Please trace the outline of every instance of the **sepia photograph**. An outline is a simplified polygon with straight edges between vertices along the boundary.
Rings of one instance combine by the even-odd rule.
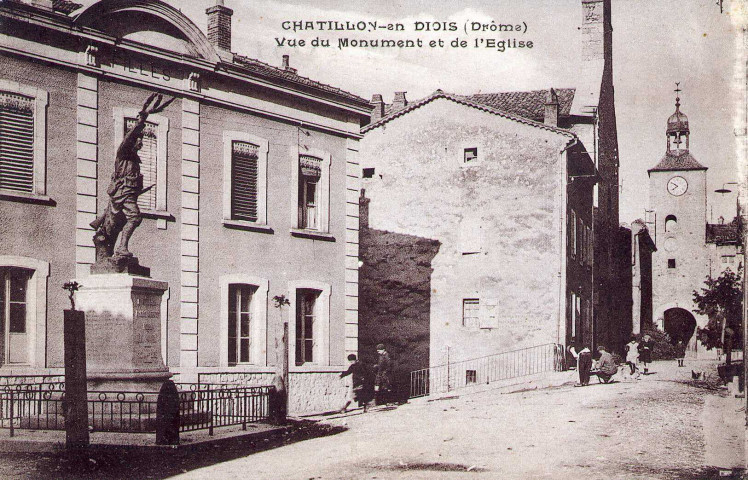
[[[748,335],[745,252],[748,235],[748,2],[744,0],[368,0],[0,0],[0,479],[550,479],[691,480],[748,478],[745,339]]]

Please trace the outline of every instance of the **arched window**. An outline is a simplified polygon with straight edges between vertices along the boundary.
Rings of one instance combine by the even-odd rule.
[[[666,217],[665,222],[665,232],[672,232],[676,230],[677,224],[677,220],[676,216],[671,214]]]

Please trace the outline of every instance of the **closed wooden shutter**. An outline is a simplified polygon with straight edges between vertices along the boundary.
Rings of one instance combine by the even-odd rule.
[[[157,125],[151,122],[146,122],[143,134],[143,143],[142,148],[138,151],[138,155],[141,161],[140,169],[143,176],[143,187],[145,188],[151,185],[156,185],[151,189],[138,197],[138,206],[143,209],[148,210],[157,210],[156,196],[156,192],[158,188],[157,179],[158,148]],[[136,119],[128,118],[125,123],[125,134],[135,126]]]
[[[251,221],[257,221],[258,217],[258,146],[246,142],[234,141],[232,145],[232,151],[231,214],[233,219]]]
[[[6,189],[24,192],[33,193],[34,189],[34,119],[33,112],[34,102],[33,98],[6,92],[0,92],[0,189]]]

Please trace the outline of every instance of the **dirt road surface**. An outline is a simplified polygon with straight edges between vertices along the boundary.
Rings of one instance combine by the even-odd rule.
[[[654,363],[652,374],[635,381],[627,381],[576,388],[571,384],[553,388],[508,394],[490,391],[432,402],[422,401],[395,409],[353,414],[327,422],[349,428],[344,433],[302,442],[189,472],[176,477],[182,479],[220,478],[287,479],[530,479],[537,478],[560,479],[598,478],[615,479],[676,479],[741,478],[739,473],[728,475],[730,468],[744,465],[744,428],[741,421],[734,421],[731,427],[715,423],[715,414],[704,409],[718,405],[724,418],[743,419],[740,400],[727,398],[725,390],[717,391],[694,385],[689,367],[678,369],[673,362]],[[707,450],[720,453],[707,455]]]

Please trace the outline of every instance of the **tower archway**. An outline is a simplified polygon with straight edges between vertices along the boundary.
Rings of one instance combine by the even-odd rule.
[[[678,340],[682,340],[687,346],[694,336],[696,330],[697,322],[693,314],[685,309],[676,307],[668,309],[664,312],[664,322],[663,329],[670,337],[673,344],[677,344]]]

